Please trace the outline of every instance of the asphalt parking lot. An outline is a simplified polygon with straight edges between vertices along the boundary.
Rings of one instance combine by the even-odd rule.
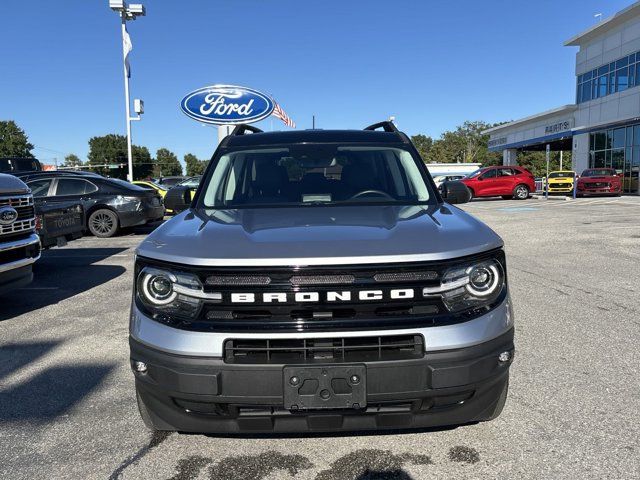
[[[35,269],[36,281],[29,287],[0,297],[0,478],[15,479],[59,478],[88,479],[319,479],[526,478],[640,478],[640,359],[637,348],[640,341],[640,197],[623,197],[553,201],[475,201],[462,207],[490,224],[506,241],[510,285],[516,312],[517,357],[512,370],[510,395],[503,415],[493,422],[442,430],[342,436],[336,435],[223,437],[177,434],[151,436],[138,416],[128,358],[127,330],[134,248],[149,230],[141,229],[113,239],[83,238],[63,248],[46,251]]]

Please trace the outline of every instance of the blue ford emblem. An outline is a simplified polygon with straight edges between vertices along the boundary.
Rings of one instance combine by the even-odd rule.
[[[275,104],[271,97],[251,88],[231,85],[213,85],[196,90],[185,96],[181,102],[181,109],[188,116],[201,122],[222,125],[229,124],[252,123],[266,118],[273,112]]]
[[[0,208],[0,225],[9,225],[13,223],[18,217],[18,213],[15,209],[11,207],[6,206]]]

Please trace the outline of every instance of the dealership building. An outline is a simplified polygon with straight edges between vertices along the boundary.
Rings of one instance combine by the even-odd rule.
[[[573,169],[580,173],[586,168],[601,167],[614,167],[623,177],[623,187],[626,193],[640,193],[639,177],[640,167],[640,0],[611,17],[600,22],[565,42],[565,46],[577,47],[575,72],[576,78],[576,96],[575,103],[556,108],[490,129],[485,132],[490,135],[489,148],[493,151],[502,151],[504,165],[518,164],[518,151],[546,150],[548,144],[552,151],[572,151]]]

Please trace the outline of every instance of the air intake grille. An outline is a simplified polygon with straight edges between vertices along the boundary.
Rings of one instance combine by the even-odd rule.
[[[35,213],[33,201],[33,197],[30,195],[17,195],[13,196],[6,196],[0,197],[0,207],[11,206],[17,211],[18,215],[17,219],[12,223],[8,225],[4,225],[0,226],[0,235],[5,235],[19,233],[33,230],[35,227]]]
[[[414,359],[424,357],[424,343],[422,335],[398,336],[348,337],[321,339],[248,339],[226,340],[225,345],[225,363],[246,364],[254,364],[293,363],[298,364],[323,363],[363,362]]]

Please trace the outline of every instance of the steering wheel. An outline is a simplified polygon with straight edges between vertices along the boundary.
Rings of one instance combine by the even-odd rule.
[[[396,200],[392,196],[385,192],[380,190],[371,189],[369,190],[365,190],[357,193],[353,195],[350,199],[354,199],[366,196],[374,195],[378,196],[382,196],[392,200]]]

